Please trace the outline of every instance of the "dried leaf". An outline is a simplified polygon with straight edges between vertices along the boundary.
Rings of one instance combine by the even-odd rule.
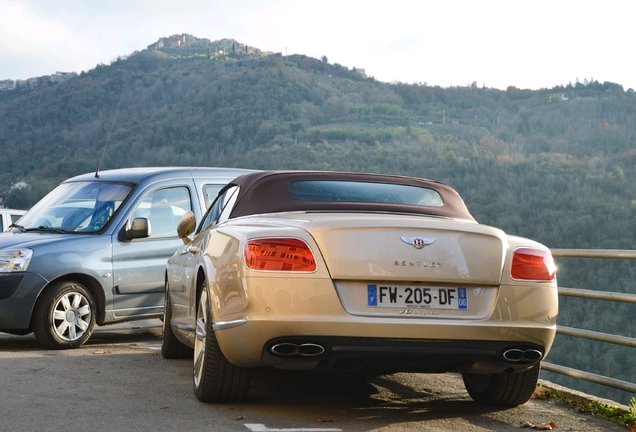
[[[320,419],[314,418],[313,421],[314,422],[322,423],[327,422],[333,422],[333,420],[331,419]]]
[[[233,419],[236,420],[236,421],[245,419],[245,417],[243,416],[239,416]]]
[[[537,424],[529,423],[531,422],[523,421],[525,422],[521,422],[520,427],[523,427],[527,429],[546,430],[551,430],[558,429],[557,425],[553,422]]]
[[[531,397],[533,399],[547,399],[547,395],[546,394],[549,390],[548,388],[544,387],[536,387],[536,388]]]

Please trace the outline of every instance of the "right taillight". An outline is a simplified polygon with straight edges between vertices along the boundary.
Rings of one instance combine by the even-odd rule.
[[[514,279],[527,280],[540,280],[549,281],[556,279],[556,268],[551,253],[547,250],[528,248],[518,248],[513,253],[510,276]]]

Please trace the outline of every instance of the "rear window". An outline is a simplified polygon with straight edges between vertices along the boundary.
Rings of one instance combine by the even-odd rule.
[[[387,203],[424,206],[441,207],[444,203],[439,193],[432,189],[414,186],[381,183],[340,181],[298,181],[290,183],[290,192],[296,199],[314,201],[364,202],[369,203]]]

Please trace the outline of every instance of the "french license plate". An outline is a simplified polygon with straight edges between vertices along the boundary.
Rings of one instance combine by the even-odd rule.
[[[468,310],[468,306],[467,289],[462,287],[452,288],[429,287],[393,286],[387,285],[368,284],[367,290],[369,307],[424,308]]]

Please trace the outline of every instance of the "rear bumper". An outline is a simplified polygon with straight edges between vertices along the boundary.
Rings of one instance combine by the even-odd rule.
[[[506,341],[446,341],[400,340],[344,337],[309,337],[298,336],[273,339],[266,343],[262,355],[264,365],[284,369],[314,368],[356,370],[378,374],[386,374],[398,372],[417,372],[428,373],[443,372],[498,373],[504,371],[520,371],[528,369],[543,358],[545,351],[544,347],[535,344]]]
[[[271,366],[283,369],[366,369],[383,373],[406,372],[451,372],[496,373],[506,370],[524,370],[540,361],[548,353],[556,332],[555,326],[541,328],[533,327],[506,327],[487,325],[422,325],[389,323],[331,322],[293,322],[249,321],[240,326],[215,332],[224,355],[231,363],[243,367]],[[299,346],[309,344],[308,355],[294,349],[294,345]],[[526,359],[514,360],[525,351],[537,351],[528,354]],[[516,350],[509,360],[504,355],[508,350]],[[443,334],[445,339],[438,339]]]

